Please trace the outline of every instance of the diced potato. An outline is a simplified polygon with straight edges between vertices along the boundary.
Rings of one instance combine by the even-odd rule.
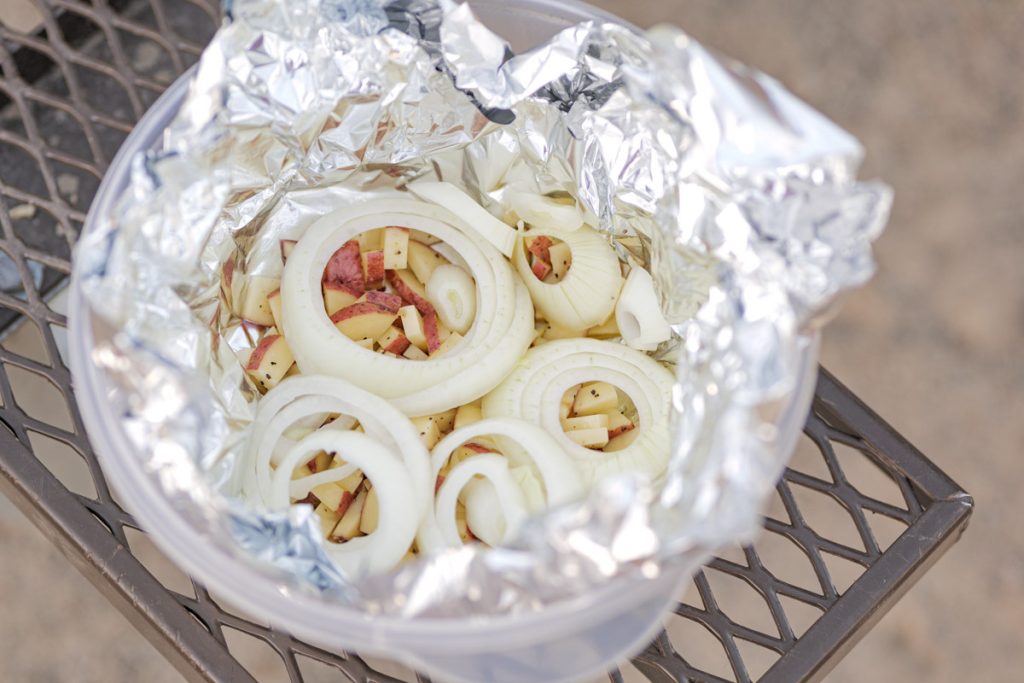
[[[338,484],[333,482],[320,485],[313,488],[311,492],[329,509],[340,513],[344,499],[347,497],[351,500],[352,494],[343,488]]]
[[[383,244],[384,258],[384,268],[394,270],[407,268],[409,249],[409,229],[398,227],[389,227],[384,230]]]
[[[381,337],[377,339],[377,343],[385,353],[400,355],[404,353],[410,346],[410,342],[403,332],[396,327],[391,326]]]
[[[423,321],[422,317],[414,305],[403,306],[399,311],[399,315],[401,319],[405,335],[412,344],[422,351],[427,350],[427,340],[425,334]]]
[[[563,426],[566,431],[577,431],[597,429],[609,430],[609,421],[607,413],[587,416],[566,418],[563,422]]]
[[[611,440],[635,428],[635,424],[619,410],[615,410],[607,413],[609,434]]]
[[[361,254],[361,259],[363,270],[365,283],[367,287],[373,287],[378,286],[383,283],[385,278],[384,253],[382,250],[366,251]]]
[[[605,447],[609,442],[608,431],[605,427],[595,429],[584,429],[566,432],[566,434],[571,440],[580,445],[588,448],[599,449]]]
[[[403,354],[404,357],[409,360],[428,360],[429,356],[415,345],[410,345]]]
[[[441,265],[449,263],[441,254],[422,243],[415,241],[410,241],[408,245],[408,267],[419,281],[423,283],[428,282],[434,270]]]
[[[417,299],[427,301],[426,291],[423,282],[419,280],[413,272],[407,268],[403,270],[388,271],[389,280],[396,291],[403,299],[410,303],[415,303]]]
[[[272,317],[274,324],[278,329],[282,329],[282,307],[280,289],[277,289],[270,293],[267,300],[270,308]]]
[[[581,385],[577,385],[571,388],[564,394],[559,407],[559,413],[561,421],[567,419],[572,411],[572,407]]]
[[[276,335],[266,335],[250,355],[246,368],[246,372],[262,390],[268,391],[278,384],[294,363],[294,358],[283,336]]]
[[[420,417],[412,420],[421,439],[428,450],[433,449],[440,439],[440,430],[437,423],[429,417]]]
[[[631,445],[640,434],[640,430],[635,428],[624,432],[617,436],[610,439],[608,443],[603,450],[606,452],[612,452],[621,450]]]
[[[556,282],[562,281],[569,270],[572,262],[571,251],[568,244],[564,242],[560,242],[549,247],[549,252],[552,270],[549,277],[551,281]]]
[[[325,309],[329,317],[333,316],[339,311],[355,303],[360,297],[360,293],[355,289],[347,285],[327,282],[323,286]]]
[[[367,535],[373,533],[377,528],[379,521],[379,510],[378,499],[375,488],[370,488],[365,503],[362,516],[359,527],[361,532]]]
[[[440,431],[444,433],[451,431],[453,427],[457,412],[457,409],[453,409],[430,417],[438,424]]]
[[[375,340],[381,337],[395,321],[398,316],[370,303],[356,303],[337,312],[332,319],[339,331],[355,341],[366,339]]]
[[[430,358],[436,358],[442,356],[452,350],[463,338],[458,332],[451,332],[442,342],[439,348],[434,353],[430,355]]]
[[[536,278],[543,281],[548,275],[552,273],[552,267],[547,263],[536,257],[532,257],[531,270]]]
[[[618,393],[614,386],[604,382],[594,382],[582,386],[575,398],[573,406],[573,412],[575,416],[583,416],[609,412],[618,408]]]
[[[241,318],[259,325],[268,326],[274,325],[274,318],[268,300],[268,295],[274,291],[280,289],[280,279],[261,276],[252,276],[242,279],[237,273],[233,276],[235,280],[243,280],[241,288],[240,297],[236,300],[238,307],[237,313]]]
[[[310,476],[313,474],[312,470],[306,465],[301,466],[296,468],[292,471],[291,480],[295,480]]]
[[[338,483],[342,488],[354,494],[358,491],[364,480],[364,474],[359,470],[358,470],[339,482]]]
[[[374,229],[362,233],[356,238],[359,245],[360,251],[365,252],[382,250],[385,231],[384,229]]]
[[[320,521],[321,531],[324,537],[329,537],[338,523],[339,517],[333,510],[321,503],[315,508],[315,512]]]
[[[410,229],[410,239],[428,246],[441,242],[442,240],[428,233],[414,229]]]
[[[482,412],[479,406],[470,404],[461,406],[457,409],[454,421],[454,427],[456,430],[482,420],[483,419]]]
[[[325,452],[321,451],[316,457],[311,460],[309,464],[311,472],[316,473],[326,471],[330,466],[333,459],[332,456]]]
[[[463,543],[469,543],[477,540],[468,527],[466,516],[466,511],[464,506],[461,502],[456,505],[456,521],[458,532]]]
[[[372,339],[368,338],[362,338],[364,339],[353,340],[356,344],[370,351],[374,351],[376,345],[376,341]]]
[[[344,541],[350,540],[360,534],[359,528],[366,499],[368,494],[364,487],[355,498],[346,511],[342,516],[333,530],[332,537]]]

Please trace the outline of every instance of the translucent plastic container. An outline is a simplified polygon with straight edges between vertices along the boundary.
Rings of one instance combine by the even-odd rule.
[[[617,580],[587,596],[529,615],[461,620],[404,620],[374,617],[326,603],[306,593],[283,591],[275,581],[202,536],[162,495],[156,480],[146,471],[110,407],[111,384],[89,359],[97,328],[81,291],[77,272],[72,277],[70,312],[70,358],[76,386],[76,397],[91,440],[109,480],[126,505],[167,555],[236,609],[328,649],[353,651],[395,659],[444,681],[511,683],[550,683],[589,680],[640,649],[654,637],[695,567],[681,567],[651,580]],[[479,17],[511,42],[516,51],[530,48],[571,24],[590,19],[615,20],[612,16],[582,4],[551,0],[471,1]],[[182,78],[157,101],[128,138],[103,180],[84,230],[91,230],[96,216],[106,215],[128,184],[130,159],[139,151],[158,147],[162,132],[177,111],[187,91],[187,78]],[[815,382],[818,350],[817,339],[806,339],[798,385],[779,418],[780,449],[792,451],[809,407]]]

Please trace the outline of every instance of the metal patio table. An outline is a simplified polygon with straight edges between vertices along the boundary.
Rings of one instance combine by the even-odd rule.
[[[86,436],[72,396],[72,382],[62,352],[67,318],[50,306],[70,272],[70,254],[103,171],[134,124],[169,84],[194,63],[221,20],[218,2],[208,0],[36,0],[43,25],[25,34],[0,27],[0,331],[34,325],[39,349],[25,356],[0,346],[0,484],[0,488],[190,681],[256,681],[231,653],[229,631],[261,640],[280,656],[289,681],[312,680],[311,667],[334,669],[333,680],[398,681],[356,654],[326,652],[227,611],[199,584],[187,581],[165,586],[132,550],[143,536],[109,490]],[[823,369],[801,453],[778,486],[778,495],[758,544],[722,555],[700,573],[663,633],[629,665],[652,681],[811,681],[820,680],[963,533],[973,508],[971,497]],[[45,414],[20,399],[27,378],[46,383],[53,400]],[[37,454],[40,438],[63,445],[64,463]],[[72,465],[87,469],[92,486],[72,486],[62,475]],[[806,566],[794,575],[792,553]],[[616,670],[610,680],[624,680]]]

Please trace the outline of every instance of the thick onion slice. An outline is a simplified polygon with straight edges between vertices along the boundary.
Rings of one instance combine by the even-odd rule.
[[[617,256],[602,234],[587,226],[571,231],[563,231],[546,228],[532,228],[525,237],[546,236],[560,240],[568,245],[572,258],[568,273],[559,283],[546,283],[538,279],[532,271],[526,252],[525,239],[518,240],[514,248],[513,262],[535,305],[553,326],[569,330],[581,331],[604,323],[613,313],[622,284],[621,270]]]
[[[303,463],[299,462],[289,468],[289,458],[296,448],[313,436],[328,438],[338,434],[353,434],[332,427],[333,423],[326,425],[289,448],[275,471],[272,467],[272,459],[277,443],[284,438],[282,434],[290,425],[310,415],[336,413],[359,421],[367,437],[389,452],[398,456],[414,490],[402,505],[409,508],[418,520],[428,521],[433,481],[430,477],[429,455],[411,421],[386,401],[343,380],[331,377],[309,375],[287,378],[262,398],[253,423],[244,464],[243,489],[246,498],[255,504],[281,508],[280,490],[274,488],[274,477],[279,475],[288,483],[295,468]],[[286,490],[296,493],[306,492],[315,485],[339,480],[356,469],[347,465],[288,484]]]
[[[435,446],[431,453],[431,468],[435,479],[457,447],[480,436],[501,436],[502,448],[511,464],[516,466],[529,465],[536,470],[544,487],[547,505],[554,506],[574,501],[580,498],[585,492],[581,476],[572,459],[568,457],[559,442],[536,424],[520,420],[499,417],[476,422],[450,433]]]
[[[608,476],[624,472],[639,472],[656,479],[663,475],[670,455],[670,446],[668,418],[674,382],[673,374],[646,355],[618,343],[588,339],[569,339],[550,342],[530,351],[511,375],[482,401],[482,410],[485,417],[507,416],[538,424],[561,445],[562,449],[574,460],[588,486]],[[627,448],[609,453],[587,449],[575,443],[565,435],[560,420],[559,405],[565,392],[577,384],[603,380],[627,393],[637,409],[639,434]]]
[[[283,331],[300,370],[305,374],[320,374],[343,378],[390,401],[404,413],[411,416],[437,414],[480,398],[504,378],[533,340],[533,308],[527,290],[515,277],[507,261],[492,246],[475,235],[472,227],[450,211],[430,203],[397,198],[373,201],[332,212],[313,224],[289,255],[281,284]],[[452,351],[432,360],[414,361],[378,354],[361,347],[337,330],[324,309],[321,291],[321,276],[333,252],[364,231],[394,225],[420,230],[448,243],[466,262],[476,283],[476,317],[465,339]]]
[[[482,454],[467,459],[451,470],[438,492],[435,507],[436,521],[442,545],[448,547],[457,547],[462,545],[456,521],[456,508],[460,492],[478,476],[485,478],[493,487],[497,508],[493,513],[500,514],[504,523],[503,530],[497,520],[493,528],[503,531],[500,538],[492,536],[488,542],[492,545],[500,545],[512,539],[518,531],[522,523],[528,516],[524,494],[509,472],[509,461],[501,455]]]
[[[291,472],[321,451],[335,452],[348,463],[343,469],[354,471],[358,466],[372,483],[379,500],[380,515],[377,528],[368,536],[351,539],[343,544],[326,544],[326,549],[331,558],[348,577],[357,577],[388,570],[397,565],[411,547],[421,521],[415,506],[408,503],[416,499],[416,492],[413,482],[400,458],[373,438],[355,431],[319,430],[303,439],[291,449],[279,468],[274,473],[270,501],[272,508],[286,508],[289,504],[289,486]]]

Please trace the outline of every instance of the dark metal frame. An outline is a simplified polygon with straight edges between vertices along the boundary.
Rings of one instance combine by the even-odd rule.
[[[30,323],[39,329],[48,363],[0,348],[0,455],[0,488],[189,681],[255,681],[229,651],[223,629],[234,629],[266,642],[280,655],[291,681],[301,682],[300,658],[312,658],[341,671],[353,681],[398,681],[377,671],[356,655],[329,653],[234,615],[220,607],[200,585],[193,583],[194,595],[182,595],[166,589],[131,552],[126,530],[139,528],[112,496],[87,440],[72,397],[72,381],[56,343],[67,321],[47,304],[49,294],[71,269],[67,254],[84,219],[88,197],[70,198],[61,193],[52,164],[99,180],[118,142],[166,84],[135,70],[122,33],[160,46],[174,75],[189,67],[214,27],[215,0],[167,0],[110,1],[39,0],[47,18],[42,32],[27,36],[0,28],[0,268],[6,258],[21,277],[21,286],[0,294],[0,328]],[[762,562],[756,546],[743,549],[743,560],[713,559],[708,568],[745,582],[768,606],[778,633],[766,633],[722,612],[707,576],[698,574],[694,590],[704,607],[680,603],[673,618],[699,623],[721,643],[731,670],[710,672],[687,661],[688,643],[674,643],[665,632],[632,664],[653,681],[759,681],[782,683],[820,680],[964,532],[974,504],[969,496],[878,416],[823,370],[805,432],[821,453],[829,479],[788,469],[778,489],[790,521],[766,518],[765,529],[797,545],[813,567],[818,586],[795,585],[778,579]],[[65,444],[87,464],[96,489],[95,498],[71,492],[33,453],[29,432],[40,433]],[[19,407],[19,393],[7,371],[13,366],[46,380],[62,394],[71,417],[71,429],[57,427]],[[860,549],[822,535],[801,513],[794,486],[828,495],[850,516],[862,541]],[[897,485],[905,504],[897,505],[868,496],[847,479],[836,445],[848,447],[868,458]],[[115,83],[127,93],[129,121],[89,107],[82,93],[91,86],[88,72],[80,80],[70,72],[82,68]],[[59,111],[85,133],[87,151],[76,156],[51,146],[59,124],[40,116],[36,104]],[[211,22],[184,37],[174,30],[172,5],[197,7]],[[823,613],[802,635],[798,635],[779,596],[814,607]],[[844,590],[839,590],[828,569],[827,554],[861,565],[863,572]],[[883,515],[908,527],[888,548],[878,541],[868,516]],[[775,661],[758,677],[751,671],[742,651],[747,642],[774,653]],[[12,221],[10,210],[15,203],[31,203],[41,215]],[[14,160],[27,153],[37,165],[38,177],[26,179]],[[68,81],[65,95],[55,95],[44,81],[56,77]],[[33,275],[30,260],[43,266],[43,278]],[[100,52],[111,58],[112,65],[95,57]]]

